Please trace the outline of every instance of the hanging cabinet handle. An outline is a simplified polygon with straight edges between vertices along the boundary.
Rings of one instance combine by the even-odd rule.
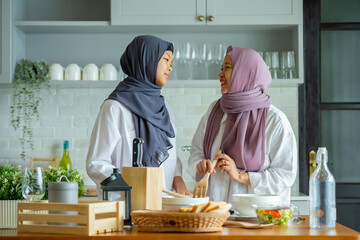
[[[200,15],[198,18],[199,21],[204,21],[204,16]]]
[[[309,153],[309,179],[310,177],[315,170],[317,165],[316,162],[316,152],[313,150],[312,149]]]
[[[214,19],[214,17],[213,16],[209,16],[208,19],[208,21],[212,22]]]

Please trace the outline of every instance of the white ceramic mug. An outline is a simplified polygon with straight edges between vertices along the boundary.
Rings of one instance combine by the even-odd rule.
[[[95,64],[91,63],[84,66],[83,71],[82,80],[99,80],[99,70],[97,66]]]
[[[81,71],[80,67],[76,64],[70,64],[66,67],[65,72],[65,80],[81,80]]]
[[[111,64],[105,64],[101,67],[100,72],[100,80],[117,80],[118,76],[117,76],[118,74],[116,68]]]
[[[51,65],[50,64],[49,71],[50,80],[63,80],[64,78],[64,69],[60,64],[56,63]]]

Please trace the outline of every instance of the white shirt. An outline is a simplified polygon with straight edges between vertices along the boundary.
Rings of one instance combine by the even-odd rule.
[[[284,113],[274,106],[270,105],[266,122],[265,143],[265,160],[261,171],[257,172],[248,172],[251,185],[249,186],[231,180],[227,173],[224,170],[222,173],[217,169],[215,174],[211,174],[209,184],[208,193],[210,200],[217,201],[224,201],[232,203],[232,194],[238,193],[273,194],[280,195],[284,204],[290,203],[290,197],[291,187],[296,178],[297,164],[297,146],[294,134],[290,124]],[[216,102],[215,100],[210,106],[207,112],[200,121],[192,142],[192,148],[189,159],[187,172],[195,179],[196,177],[196,165],[205,158],[203,151],[203,142],[208,118]],[[211,151],[211,160],[220,146],[225,127],[227,117],[227,113],[224,113],[218,133],[214,140]]]
[[[96,183],[98,198],[102,198],[102,192],[100,186],[101,182],[113,173],[113,168],[118,168],[121,173],[121,167],[128,166],[132,166],[132,152],[133,140],[136,136],[132,112],[119,102],[115,100],[106,100],[102,105],[94,126],[91,137],[87,158],[86,169],[90,178]],[[174,176],[182,176],[182,167],[180,159],[177,158],[176,151],[176,138],[168,138],[174,147],[168,150],[169,156],[167,160],[160,166],[163,170],[163,189],[171,190]],[[176,134],[173,114],[167,103],[166,103],[172,125]],[[115,192],[109,195],[109,200],[116,200],[121,196]]]

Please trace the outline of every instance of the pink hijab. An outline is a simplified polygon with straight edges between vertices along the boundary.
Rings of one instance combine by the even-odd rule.
[[[241,48],[229,46],[226,53],[232,52],[232,58],[233,70],[228,94],[224,94],[216,103],[210,114],[207,125],[203,144],[204,154],[208,160],[211,156],[211,148],[214,140],[218,132],[224,112],[227,113],[227,117],[225,129],[220,147],[222,151],[234,159],[239,172],[253,172],[260,171],[264,163],[265,155],[265,127],[268,110],[271,104],[271,99],[264,91],[270,84],[272,79],[269,71],[265,63],[261,57],[256,51],[246,48]]]

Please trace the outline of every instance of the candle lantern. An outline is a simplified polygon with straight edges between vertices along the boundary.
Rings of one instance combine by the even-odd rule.
[[[131,216],[130,217],[131,207],[131,192],[132,186],[129,186],[125,181],[119,171],[118,168],[114,168],[113,171],[112,175],[100,183],[101,184],[101,188],[103,191],[103,200],[108,200],[108,193],[111,192],[120,192],[123,200],[124,198],[125,200],[125,206],[124,225],[132,225]]]

